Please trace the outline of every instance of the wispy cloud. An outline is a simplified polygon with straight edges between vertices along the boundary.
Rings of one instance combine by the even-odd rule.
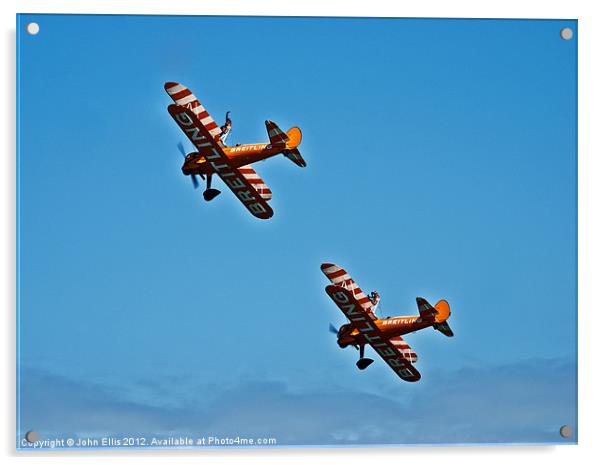
[[[488,368],[465,368],[440,374],[401,399],[399,389],[396,395],[330,387],[303,390],[278,381],[249,381],[221,388],[211,385],[178,379],[178,392],[189,391],[187,396],[170,395],[174,380],[157,380],[132,386],[126,390],[91,384],[31,369],[21,370],[20,414],[22,430],[35,429],[48,436],[64,437],[77,435],[100,436],[124,434],[150,436],[189,435],[197,437],[275,437],[279,445],[376,444],[506,442],[559,442],[558,428],[563,424],[576,425],[575,366],[562,361],[538,360],[517,365]],[[134,400],[130,394],[138,389],[146,391],[145,400]],[[153,402],[150,393],[154,392],[158,401]]]

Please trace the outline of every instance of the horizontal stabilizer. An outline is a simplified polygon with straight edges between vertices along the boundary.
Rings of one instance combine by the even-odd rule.
[[[277,124],[267,119],[265,122],[269,137],[271,145],[276,147],[280,146],[285,147],[289,139],[288,135],[281,130],[277,125]]]
[[[437,310],[425,299],[421,297],[417,297],[416,300],[420,315],[423,320],[430,320],[434,319],[437,314]]]
[[[455,335],[454,334],[447,322],[442,322],[444,323],[438,323],[434,325],[434,329],[435,329],[443,334],[448,337],[452,337]]]
[[[294,163],[298,166],[302,167],[306,167],[307,166],[305,161],[301,155],[298,149],[294,148],[296,149],[287,150],[283,151],[283,154]]]

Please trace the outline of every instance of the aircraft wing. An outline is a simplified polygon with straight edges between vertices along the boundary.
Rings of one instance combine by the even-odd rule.
[[[254,188],[264,200],[271,200],[272,196],[272,192],[269,188],[256,172],[250,165],[246,165],[237,169],[247,180]]]
[[[224,145],[220,138],[222,131],[191,91],[187,87],[175,82],[168,82],[163,86],[170,97],[171,97],[175,104],[190,109],[211,135],[215,139],[217,140],[219,145],[223,147]]]
[[[411,359],[416,356],[401,337],[388,338],[384,337],[365,308],[360,303],[355,297],[351,291],[337,285],[330,285],[326,287],[326,291],[331,298],[343,312],[356,328],[359,332],[359,337],[363,339],[365,343],[370,344],[374,350],[378,353],[400,378],[406,381],[413,382],[420,380],[420,374],[412,364]]]
[[[372,320],[376,320],[377,318],[372,309],[372,303],[369,298],[361,289],[358,285],[345,270],[337,265],[329,263],[325,263],[321,265],[321,270],[334,285],[339,286],[351,291],[356,299]]]
[[[273,216],[273,210],[240,171],[234,168],[218,143],[204,125],[196,117],[192,110],[172,103],[168,108],[169,113],[194,145],[198,151],[212,167],[217,174],[249,211],[255,216],[261,219],[267,219]]]
[[[407,342],[400,336],[396,336],[388,339],[394,347],[395,346],[397,350],[401,355],[404,358],[411,363],[415,363],[417,360],[417,355],[411,348]]]

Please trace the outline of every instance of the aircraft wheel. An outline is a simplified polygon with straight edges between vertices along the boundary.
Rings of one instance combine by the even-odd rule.
[[[203,194],[204,199],[209,202],[219,195],[221,193],[219,190],[210,188],[204,191]]]
[[[360,358],[356,363],[356,367],[357,365],[358,369],[362,370],[366,369],[369,365],[373,363],[374,360],[369,358]]]

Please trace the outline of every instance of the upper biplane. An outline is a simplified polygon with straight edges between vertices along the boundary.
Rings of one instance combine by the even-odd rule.
[[[441,300],[433,307],[424,298],[416,297],[419,312],[419,316],[404,316],[379,319],[375,313],[381,296],[375,291],[368,297],[343,268],[333,264],[327,263],[321,265],[321,270],[332,283],[324,289],[351,322],[342,326],[337,330],[331,323],[330,331],[337,334],[338,344],[342,349],[350,345],[359,350],[359,359],[356,364],[359,369],[363,370],[372,363],[372,359],[364,357],[364,348],[367,343],[382,357],[401,379],[412,382],[418,381],[421,375],[413,365],[417,360],[417,355],[404,340],[401,336],[430,326],[451,338],[453,333],[447,322],[450,315],[450,308],[447,301]]]
[[[280,154],[282,154],[299,166],[305,168],[306,164],[298,149],[302,136],[299,128],[294,127],[285,133],[272,121],[265,121],[269,137],[269,143],[247,144],[228,147],[225,142],[232,125],[227,113],[225,124],[220,128],[188,88],[176,82],[167,82],[164,86],[166,91],[175,103],[168,107],[169,113],[193,144],[197,151],[186,154],[180,144],[180,149],[185,157],[185,161],[182,167],[183,174],[191,176],[195,189],[198,185],[197,175],[206,180],[206,188],[203,194],[204,200],[209,201],[219,195],[220,191],[211,187],[212,175],[217,174],[249,211],[258,218],[267,219],[273,215],[273,211],[266,201],[272,199],[272,192],[249,164]]]

